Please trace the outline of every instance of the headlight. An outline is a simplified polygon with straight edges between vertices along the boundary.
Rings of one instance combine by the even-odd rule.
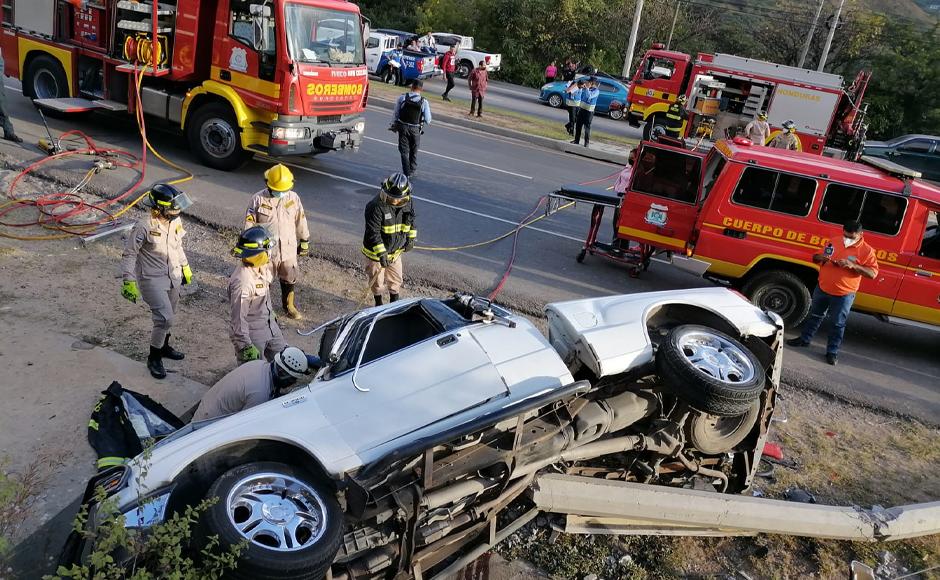
[[[307,129],[300,127],[296,128],[290,127],[275,127],[272,131],[272,138],[277,139],[295,140],[302,139],[306,136]]]
[[[365,125],[364,121],[359,121],[361,122],[357,122],[354,126],[354,131],[359,133],[363,133]]]

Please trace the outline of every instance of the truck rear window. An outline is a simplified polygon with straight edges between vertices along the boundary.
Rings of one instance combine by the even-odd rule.
[[[695,203],[700,179],[702,161],[700,157],[669,150],[653,148],[646,146],[643,150],[633,175],[632,190],[638,192],[688,203]]]
[[[862,189],[839,184],[830,184],[827,188],[819,214],[819,220],[839,225],[856,220],[862,224],[864,230],[887,235],[896,235],[899,231],[907,205],[907,199],[900,196]]]
[[[814,179],[763,169],[748,167],[744,171],[732,197],[733,202],[743,205],[804,217],[808,214],[812,205],[817,185]]]

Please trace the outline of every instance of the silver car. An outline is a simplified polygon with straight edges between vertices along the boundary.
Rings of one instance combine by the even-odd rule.
[[[777,315],[761,311],[732,290],[708,288],[584,299],[547,305],[548,338],[527,320],[479,297],[463,294],[449,299],[417,298],[352,313],[323,326],[319,349],[324,365],[311,383],[285,396],[233,415],[185,427],[159,442],[146,460],[142,457],[98,476],[88,487],[103,486],[124,515],[126,526],[141,531],[207,496],[219,499],[205,514],[201,533],[220,536],[222,547],[247,541],[235,574],[247,578],[379,578],[400,574],[430,577],[452,556],[486,540],[491,526],[506,525],[510,507],[544,470],[738,494],[751,485],[773,412],[779,380],[783,324]]]

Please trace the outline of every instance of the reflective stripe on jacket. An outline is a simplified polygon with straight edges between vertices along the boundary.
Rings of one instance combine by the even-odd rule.
[[[685,110],[677,103],[673,103],[666,112],[666,127],[668,132],[675,134],[681,133],[681,131],[685,116]]]
[[[599,90],[595,88],[591,88],[589,89],[582,89],[581,93],[580,108],[589,112],[594,112],[599,95]]]
[[[393,206],[382,201],[380,193],[368,203],[365,209],[365,229],[363,241],[362,253],[371,260],[379,261],[382,255],[386,253],[390,260],[394,260],[402,253],[407,242],[416,239],[417,235],[413,205],[411,200],[401,206]]]

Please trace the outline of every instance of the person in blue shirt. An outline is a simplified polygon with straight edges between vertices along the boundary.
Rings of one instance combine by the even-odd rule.
[[[572,80],[567,83],[565,90],[565,104],[569,113],[569,119],[565,126],[567,132],[573,136],[577,118],[577,114],[580,109],[580,97],[584,84],[583,80]]]
[[[591,125],[599,94],[597,77],[591,77],[584,83],[584,87],[580,92],[580,109],[577,114],[573,144],[579,144],[581,135],[583,130],[584,136],[584,146],[589,147]]]
[[[402,46],[399,44],[396,49],[391,50],[386,53],[387,63],[383,80],[386,84],[394,79],[396,86],[405,86],[402,69],[402,61],[403,55]]]
[[[398,133],[398,146],[401,158],[402,172],[409,177],[417,170],[417,155],[421,134],[423,134],[423,127],[430,124],[432,120],[431,110],[428,101],[422,96],[423,82],[419,79],[415,79],[411,84],[411,90],[399,97],[394,108],[393,121],[389,129]]]

